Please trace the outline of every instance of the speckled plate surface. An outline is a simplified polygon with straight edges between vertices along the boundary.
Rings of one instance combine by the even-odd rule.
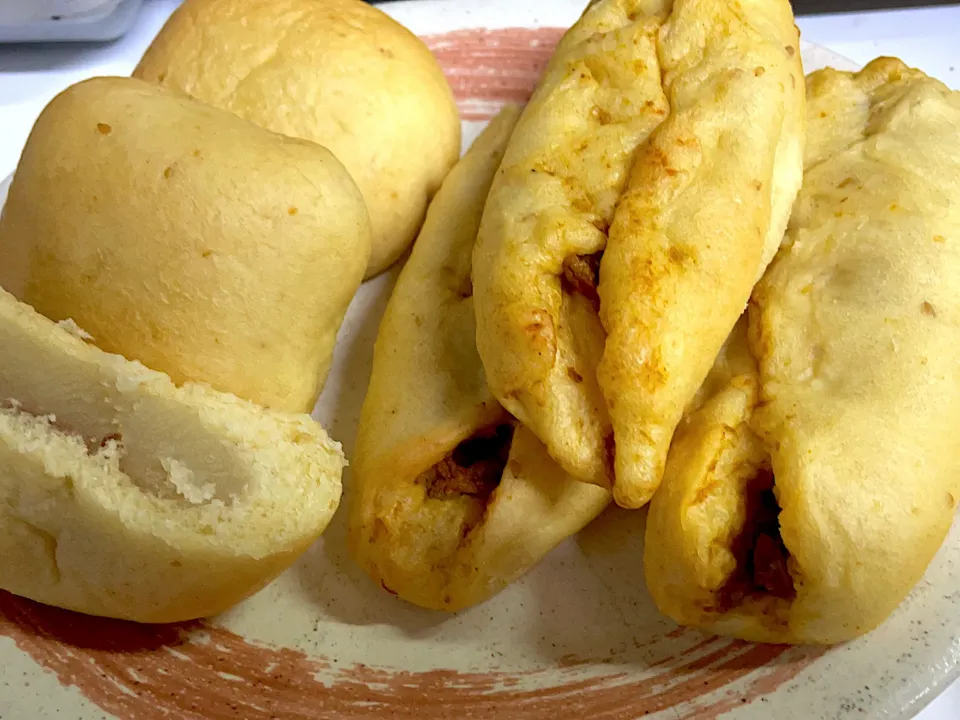
[[[0,715],[4,718],[122,718],[126,720],[242,718],[246,720],[350,718],[552,720],[563,718],[826,718],[911,716],[951,682],[958,672],[960,595],[950,577],[960,562],[960,540],[956,528],[919,586],[893,617],[870,636],[831,650],[754,645],[681,629],[657,614],[642,582],[641,561],[644,514],[613,510],[559,548],[525,578],[485,604],[455,616],[416,609],[375,586],[346,556],[343,512],[313,549],[271,586],[219,619],[173,626],[147,627],[79,616],[0,593]],[[525,101],[560,34],[578,16],[583,0],[428,0],[387,5],[386,9],[427,41],[445,68],[461,107],[467,144],[504,101]],[[355,299],[341,334],[333,372],[315,414],[351,454],[377,326],[397,270],[366,284]],[[827,64],[849,69],[849,61],[807,44],[802,53],[808,71]]]

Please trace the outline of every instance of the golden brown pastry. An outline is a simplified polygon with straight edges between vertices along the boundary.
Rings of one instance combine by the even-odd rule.
[[[289,566],[324,530],[338,505],[344,458],[340,449],[309,416],[273,412],[194,383],[175,388],[167,376],[98,349],[74,323],[54,323],[0,289],[0,555],[0,588],[34,600],[90,614],[144,622],[174,622],[217,614],[263,587]]]
[[[558,543],[593,519],[609,502],[608,491],[572,480],[555,465],[534,435],[516,423],[490,395],[476,350],[471,281],[471,252],[486,195],[519,111],[509,107],[489,126],[447,178],[431,206],[425,224],[388,304],[377,338],[372,375],[358,430],[350,522],[351,550],[357,561],[385,588],[418,605],[452,611],[482,601],[522,574]]]
[[[474,258],[479,351],[495,397],[546,443],[552,456],[569,472],[583,480],[612,488],[617,503],[632,508],[644,505],[657,487],[672,433],[780,241],[801,176],[803,82],[796,29],[788,0],[750,0],[734,4],[721,0],[597,0],[563,38],[513,136],[486,206]]]
[[[235,116],[168,90],[131,78],[98,78],[73,86],[54,99],[37,120],[16,171],[0,222],[0,285],[53,320],[72,319],[93,336],[98,346],[170,375],[175,382],[197,381],[269,407],[296,412],[311,412],[330,366],[337,330],[367,266],[370,244],[369,222],[361,195],[342,165],[329,152],[314,144],[269,133]]]
[[[645,567],[648,586],[659,608],[681,623],[752,640],[800,643],[837,643],[879,626],[917,583],[948,532],[960,492],[960,451],[955,432],[960,420],[960,329],[960,94],[887,57],[854,74],[825,69],[807,78],[808,132],[804,181],[782,249],[754,293],[746,318],[737,327],[673,444],[662,486],[652,502],[646,532]]]
[[[214,106],[227,109],[265,128],[318,143],[329,149],[347,168],[362,192],[371,216],[373,240],[367,278],[378,273],[398,259],[417,235],[430,199],[460,155],[460,123],[452,92],[435,58],[421,40],[383,12],[361,0],[186,0],[167,22],[134,71],[133,76],[186,92]]]

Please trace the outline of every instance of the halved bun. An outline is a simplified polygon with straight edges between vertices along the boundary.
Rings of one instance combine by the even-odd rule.
[[[177,388],[169,377],[89,345],[73,323],[54,323],[0,289],[0,556],[0,588],[41,602],[91,614],[145,622],[171,622],[217,614],[264,586],[292,563],[324,530],[340,500],[340,474],[345,463],[341,450],[309,416],[274,412],[194,383]]]

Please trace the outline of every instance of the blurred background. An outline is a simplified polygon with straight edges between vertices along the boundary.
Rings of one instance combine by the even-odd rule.
[[[116,38],[128,31],[136,21],[142,4],[151,0],[0,0],[0,42],[43,41],[103,41]],[[956,4],[951,0],[792,0],[797,15],[836,13],[846,13],[885,9],[921,7]],[[367,0],[373,4],[386,4],[403,0]],[[457,2],[457,0],[438,0],[444,2]]]

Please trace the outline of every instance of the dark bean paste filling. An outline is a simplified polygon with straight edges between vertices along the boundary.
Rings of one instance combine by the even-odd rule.
[[[561,281],[563,288],[569,293],[576,293],[581,295],[591,302],[595,310],[599,311],[600,305],[600,300],[597,288],[599,283],[600,264],[603,253],[602,251],[590,255],[570,256],[563,261]]]
[[[503,471],[507,463],[514,430],[512,424],[501,424],[477,433],[463,441],[446,457],[420,476],[425,485],[427,497],[441,499],[466,495],[485,498],[499,485]]]
[[[792,600],[797,593],[788,569],[788,553],[780,534],[779,516],[780,512],[774,493],[774,476],[771,470],[764,469],[748,482],[746,490],[746,521],[739,535],[734,539],[731,548],[737,563],[735,571],[717,593],[717,609],[722,613],[741,605],[747,598],[763,596]]]

